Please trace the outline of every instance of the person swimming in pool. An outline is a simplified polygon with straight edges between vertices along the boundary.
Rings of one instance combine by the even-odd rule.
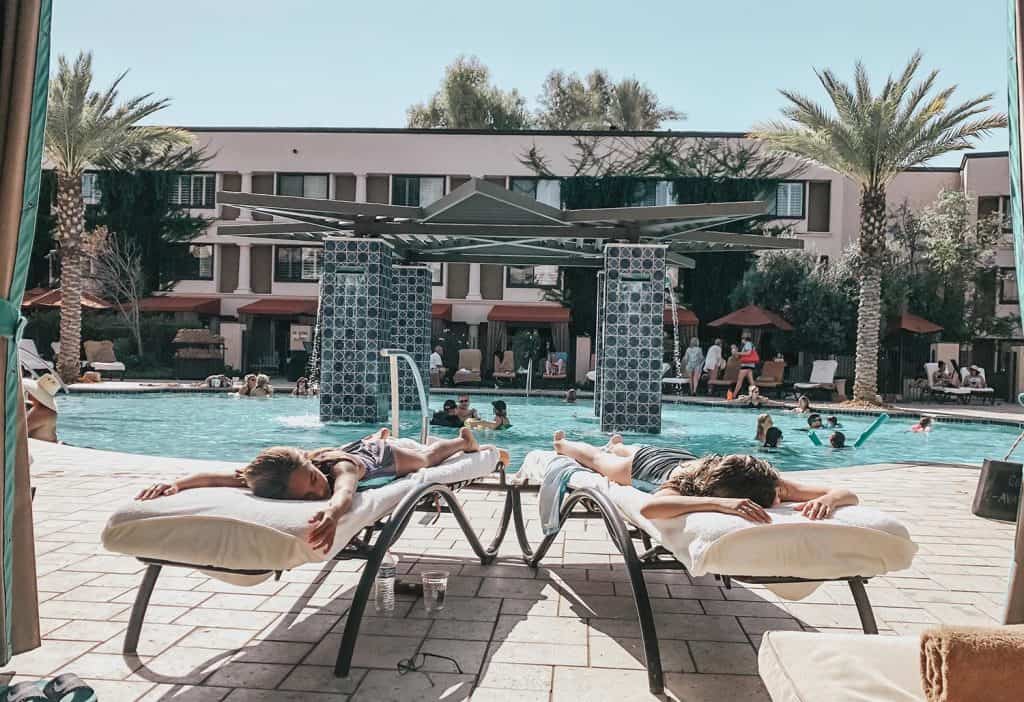
[[[820,414],[816,413],[811,413],[807,418],[807,427],[804,431],[811,430],[815,430],[823,428],[823,424],[822,419]]]
[[[737,396],[731,400],[726,400],[730,404],[734,404],[754,408],[759,408],[763,406],[778,407],[784,407],[785,403],[767,398],[761,395],[759,387],[755,385],[750,385],[748,393]]]
[[[479,430],[502,430],[510,428],[512,426],[508,415],[506,403],[502,400],[497,400],[492,402],[492,406],[494,411],[494,419],[490,421],[477,418],[468,418],[465,422],[465,426]]]
[[[927,433],[931,431],[933,419],[927,416],[921,416],[917,424],[913,425],[909,430],[910,432],[919,433]]]
[[[769,449],[777,449],[783,438],[783,432],[778,427],[772,426],[766,430],[762,447]]]
[[[754,456],[735,454],[725,456],[714,454],[698,458],[685,449],[644,445],[629,446],[616,434],[604,448],[567,440],[563,431],[555,431],[553,439],[555,453],[565,456],[621,485],[631,485],[634,478],[662,486],[640,510],[646,518],[669,518],[695,512],[719,512],[739,516],[754,522],[767,523],[772,520],[765,509],[783,502],[795,502],[792,508],[811,520],[830,518],[837,507],[858,504],[858,497],[849,490],[803,485],[784,479],[770,463]]]
[[[428,467],[436,466],[458,452],[473,453],[481,448],[469,428],[461,428],[458,438],[436,440],[425,447],[415,449],[399,446],[389,440],[390,432],[384,428],[373,434],[341,447],[327,447],[306,451],[293,447],[275,447],[264,449],[247,465],[231,473],[198,473],[169,483],[161,482],[143,490],[136,496],[136,500],[149,500],[171,495],[189,489],[208,487],[249,488],[256,497],[287,500],[329,500],[329,504],[317,511],[309,521],[311,528],[306,540],[314,548],[328,552],[333,544],[336,528],[341,517],[350,509],[359,481],[382,477],[401,477]]]
[[[829,445],[834,449],[839,449],[846,448],[846,437],[844,433],[840,431],[834,431],[829,438]]]

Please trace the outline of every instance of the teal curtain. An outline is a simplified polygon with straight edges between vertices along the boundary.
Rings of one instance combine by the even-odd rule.
[[[20,312],[34,236],[39,193],[48,84],[51,0],[6,0],[0,22],[0,62],[0,114],[5,116],[0,128],[0,171],[5,175],[0,181],[0,348],[3,352],[3,454],[2,491],[3,517],[0,526],[2,553],[2,576],[0,586],[0,665],[6,665],[14,654],[39,646],[39,629],[28,461],[20,371],[17,347],[24,325]]]

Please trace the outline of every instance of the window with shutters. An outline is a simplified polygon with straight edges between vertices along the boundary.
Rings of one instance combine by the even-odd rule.
[[[323,248],[317,247],[277,246],[274,273],[274,281],[279,282],[317,282],[321,278],[323,263]]]
[[[214,274],[214,245],[184,245],[172,247],[170,251],[170,268],[174,280],[213,280]]]
[[[558,286],[560,281],[560,270],[558,266],[544,265],[536,266],[506,266],[506,287],[513,288],[531,287],[548,288],[554,288]]]
[[[215,195],[215,174],[209,173],[193,173],[191,174],[177,174],[172,180],[169,198],[172,204],[194,209],[210,209],[214,207]]]
[[[397,175],[392,177],[392,193],[391,204],[404,206],[425,207],[435,202],[443,197],[445,180],[444,176],[419,176]]]
[[[786,181],[778,184],[776,194],[775,205],[771,212],[776,218],[802,219],[804,215],[804,181]]]
[[[277,194],[286,196],[324,199],[328,199],[328,175],[322,174],[279,173],[277,177]]]
[[[84,205],[94,205],[99,204],[101,197],[101,193],[98,184],[98,173],[82,173],[82,194]]]

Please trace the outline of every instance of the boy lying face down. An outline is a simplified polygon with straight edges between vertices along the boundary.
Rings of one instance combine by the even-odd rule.
[[[339,519],[350,509],[359,481],[379,477],[401,477],[424,468],[435,466],[459,452],[471,453],[479,451],[480,447],[470,429],[464,427],[457,438],[436,441],[421,449],[404,448],[389,442],[389,430],[382,429],[370,436],[340,448],[323,448],[307,451],[292,447],[274,447],[263,450],[252,462],[231,474],[213,473],[194,474],[170,483],[158,483],[138,493],[136,500],[151,500],[189,489],[207,487],[226,487],[249,488],[256,497],[291,500],[329,500],[329,504],[310,518],[311,530],[306,540],[315,548],[328,552],[332,546]],[[508,454],[502,451],[502,458],[507,464]]]
[[[699,458],[684,449],[643,445],[633,446],[625,444],[620,435],[614,435],[604,448],[566,440],[563,431],[554,434],[555,451],[606,477],[617,484],[628,485],[635,479],[660,485],[653,498],[641,508],[641,514],[648,518],[669,518],[695,512],[719,512],[739,516],[753,522],[768,523],[772,520],[765,509],[783,502],[795,502],[792,508],[812,520],[830,518],[837,507],[857,504],[859,500],[852,491],[799,484],[783,478],[769,462],[751,455],[710,455]]]

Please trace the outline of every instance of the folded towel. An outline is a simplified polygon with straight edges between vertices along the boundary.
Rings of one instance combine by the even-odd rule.
[[[538,501],[543,532],[546,536],[558,532],[560,525],[560,514],[562,502],[572,474],[583,469],[573,460],[567,457],[556,455],[550,461],[539,492]]]
[[[943,627],[924,631],[921,636],[921,671],[923,688],[928,702],[969,702],[975,700],[987,702],[1016,702],[1021,699],[1024,686],[1024,625],[986,628],[964,627],[949,628]]]

